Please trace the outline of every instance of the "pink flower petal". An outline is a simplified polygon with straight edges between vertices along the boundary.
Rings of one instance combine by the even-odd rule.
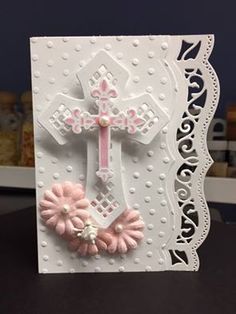
[[[78,200],[75,204],[76,208],[80,209],[83,208],[81,209],[87,208],[90,204],[90,202],[86,199],[80,199],[82,200]]]
[[[77,238],[73,239],[71,242],[70,240],[69,247],[70,249],[74,251],[77,251],[79,247],[81,242],[79,238]]]
[[[57,223],[59,219],[58,215],[55,215],[53,216],[49,219],[46,221],[46,225],[50,227],[54,227]]]
[[[52,189],[53,193],[58,197],[62,197],[63,195],[63,190],[61,184],[53,184]]]
[[[61,237],[66,241],[69,243],[72,241],[73,241],[74,238],[75,240],[75,234],[74,233],[72,234],[68,234],[66,231]]]
[[[77,211],[79,211],[74,209],[70,211],[69,210],[68,216],[70,219],[77,216]]]
[[[144,222],[141,220],[137,220],[139,221],[135,221],[131,223],[126,226],[128,230],[129,229],[137,230],[141,229],[141,231],[144,227]]]
[[[44,220],[47,219],[48,219],[55,215],[57,212],[56,210],[48,209],[49,210],[45,210],[41,211],[41,216]]]
[[[133,238],[128,235],[124,233],[123,235],[123,239],[124,239],[128,248],[133,249],[137,248],[137,243]]]
[[[55,229],[58,234],[61,235],[65,232],[65,221],[61,219],[58,220],[60,221],[58,221]]]
[[[98,231],[98,238],[105,242],[106,244],[110,244],[112,241],[112,239],[113,237],[111,233],[103,231]]]
[[[72,219],[71,217],[71,220],[75,228],[81,229],[84,228],[84,224],[82,220],[81,219],[77,217],[73,217]]]
[[[136,220],[140,219],[140,213],[138,211],[134,210],[129,210],[125,211],[125,213],[126,217],[125,218],[127,222],[135,221]]]
[[[70,196],[72,194],[73,188],[73,184],[70,182],[66,181],[63,185],[62,187],[63,189],[63,195],[66,197]]]
[[[87,210],[81,209],[77,209],[79,210],[75,210],[76,214],[76,216],[77,216],[83,220],[83,221],[87,220],[90,216],[89,212]]]
[[[82,199],[84,196],[84,191],[82,189],[78,188],[76,188],[72,193],[72,199],[76,201]]]
[[[124,220],[127,220],[127,216],[130,212],[132,210],[128,209],[125,209],[125,210],[122,215],[117,218],[117,223],[119,223]]]
[[[65,232],[70,235],[74,233],[74,226],[70,219],[66,219],[65,224]]]
[[[98,249],[96,245],[94,244],[88,244],[88,248],[87,253],[90,255],[96,255],[98,253]]]
[[[44,194],[44,197],[46,200],[58,205],[59,202],[57,197],[52,191],[48,190],[46,190]]]
[[[118,252],[123,254],[127,252],[128,249],[126,244],[123,238],[122,237],[121,235],[118,239],[118,244],[117,246]]]
[[[44,199],[39,202],[40,208],[40,210],[50,209],[54,209],[58,207],[53,203]]]
[[[142,232],[137,230],[125,230],[125,233],[132,237],[133,238],[138,240],[142,240],[144,236]]]
[[[108,252],[111,253],[115,253],[115,252],[117,249],[118,242],[118,238],[117,237],[113,237],[111,242],[108,246]]]
[[[96,242],[97,247],[101,250],[107,250],[107,244],[102,240],[97,237]]]
[[[79,247],[78,248],[78,252],[79,252],[81,256],[85,256],[87,254],[88,248],[88,243],[84,242],[81,241],[81,243]]]

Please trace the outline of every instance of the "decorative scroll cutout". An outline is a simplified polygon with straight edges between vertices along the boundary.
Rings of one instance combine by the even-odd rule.
[[[169,251],[171,258],[172,265],[181,264],[189,265],[188,264],[188,258],[185,252],[186,251],[173,250],[169,250]]]
[[[181,231],[176,238],[176,244],[187,248],[189,243],[194,242],[191,246],[196,248],[196,243],[202,242],[209,227],[208,221],[207,206],[203,199],[202,193],[203,177],[200,177],[198,185],[200,189],[198,193],[198,199],[194,198],[192,188],[196,178],[194,178],[199,166],[199,161],[202,156],[207,160],[209,155],[205,146],[204,138],[202,144],[203,151],[200,151],[200,144],[195,141],[196,132],[202,132],[202,137],[207,137],[203,130],[199,130],[198,124],[201,117],[201,113],[208,100],[208,92],[206,87],[202,70],[199,66],[199,62],[189,61],[196,59],[201,47],[201,41],[193,43],[182,41],[182,46],[177,60],[187,67],[183,69],[188,88],[187,100],[187,109],[183,114],[181,124],[177,130],[176,139],[178,143],[178,147],[179,153],[182,159],[182,163],[178,169],[176,174],[175,185],[175,191],[177,196],[178,204],[181,214]],[[169,250],[173,267],[177,263],[186,265],[188,259],[186,253],[175,250]],[[213,98],[210,98],[212,102],[212,106],[209,112],[209,117],[213,113],[217,99],[217,88],[214,88]],[[201,227],[204,231],[200,239],[196,242],[199,226],[200,228],[200,218],[199,211],[206,211],[203,216],[201,212]],[[194,260],[194,269],[198,269],[198,261],[196,252],[191,251],[191,256]],[[210,67],[207,61],[210,50],[207,46],[205,60],[203,60],[203,65],[208,70]],[[208,71],[213,81],[213,86],[217,84],[215,73],[212,71]],[[207,162],[202,172],[205,173],[210,163]],[[202,208],[197,207],[196,203],[200,200]],[[208,45],[211,46],[212,37],[209,37]],[[206,123],[209,123],[209,119],[207,116]],[[202,216],[205,219],[202,221]]]
[[[205,105],[207,93],[202,75],[201,69],[185,69],[185,77],[188,84],[188,97],[187,101],[188,105],[188,110],[182,115],[182,122],[177,131],[177,139],[179,151],[184,161],[184,162],[178,170],[175,186],[178,197],[178,201],[182,214],[181,233],[177,239],[177,243],[191,242],[193,236],[197,227],[198,216],[198,212],[195,208],[195,203],[192,197],[191,189],[192,187],[192,180],[195,171],[198,165],[199,158],[194,140],[195,128],[197,123],[202,109]]]
[[[182,46],[178,57],[177,58],[178,61],[183,60],[196,59],[197,56],[199,52],[201,45],[201,41],[198,42],[194,44],[195,43],[190,43],[184,40],[182,42]]]

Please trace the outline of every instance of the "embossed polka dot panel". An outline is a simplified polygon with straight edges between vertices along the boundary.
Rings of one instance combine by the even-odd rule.
[[[113,272],[181,270],[199,270],[199,260],[196,250],[204,240],[209,230],[209,216],[203,189],[204,177],[211,163],[206,144],[207,129],[216,108],[219,96],[219,85],[216,74],[208,61],[214,42],[213,35],[189,36],[149,36],[31,37],[31,56],[33,101],[35,132],[38,248],[39,273]]]

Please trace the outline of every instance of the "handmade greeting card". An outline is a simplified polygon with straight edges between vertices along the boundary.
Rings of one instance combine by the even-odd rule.
[[[100,272],[196,270],[200,267],[197,249],[206,237],[209,229],[209,213],[204,194],[204,177],[212,161],[207,149],[206,140],[208,126],[216,108],[219,95],[219,84],[215,73],[208,60],[214,41],[213,35],[188,36],[165,36],[51,37],[31,38],[32,80],[34,114],[36,161],[37,211],[39,273],[66,272]]]

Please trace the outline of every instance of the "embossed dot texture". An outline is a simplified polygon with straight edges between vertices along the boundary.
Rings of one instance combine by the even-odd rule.
[[[173,129],[178,127],[172,122],[162,128],[154,139],[148,144],[140,144],[132,147],[132,135],[127,136],[122,133],[122,140],[121,167],[124,193],[129,206],[140,212],[145,224],[143,241],[132,253],[119,256],[106,256],[101,253],[92,258],[80,257],[77,253],[72,255],[64,242],[53,236],[52,230],[44,226],[38,216],[40,267],[41,273],[49,273],[54,271],[71,273],[83,271],[93,272],[110,271],[120,272],[134,270],[143,271],[164,270],[166,266],[165,258],[168,254],[168,237],[170,230],[175,230],[178,225],[174,224],[176,205],[170,196],[170,181],[169,172],[171,167],[175,167],[175,161],[177,157],[173,158],[172,146],[168,143],[171,137],[176,139]],[[145,37],[134,36],[128,37],[123,36],[109,37],[92,36],[83,38],[67,37],[32,38],[32,67],[34,104],[36,119],[52,101],[57,93],[81,99],[84,97],[80,82],[76,78],[77,71],[85,69],[90,60],[95,57],[97,52],[101,49],[110,55],[114,60],[127,69],[129,74],[126,87],[121,90],[123,99],[134,98],[144,93],[155,99],[159,105],[171,118],[176,107],[174,96],[183,87],[175,82],[176,76],[171,74],[175,72],[168,59],[172,46],[171,37],[150,35]],[[75,136],[72,142],[63,146],[57,145],[53,138],[48,137],[45,131],[37,125],[36,130],[36,152],[37,172],[36,184],[38,191],[38,198],[55,183],[69,181],[84,184],[86,196],[91,194],[87,185],[87,165],[86,144],[80,144],[85,140],[82,133],[80,138]],[[120,82],[112,70],[99,75],[105,75],[119,90]],[[141,113],[143,119],[152,116],[152,111],[148,111],[144,102]],[[113,132],[112,139],[115,144],[117,132]],[[205,227],[203,235],[199,241],[203,241],[207,228]],[[183,103],[179,102],[180,110],[184,112]],[[198,263],[194,260],[192,267],[198,268]],[[216,89],[214,73],[211,79]],[[204,210],[204,219],[207,220],[207,211]],[[204,147],[204,138],[201,138],[202,147]],[[201,186],[201,181],[198,185],[198,194]],[[94,68],[93,75],[99,70]],[[201,176],[204,177],[205,166]],[[98,82],[93,78],[95,86]],[[151,129],[151,123],[146,126]],[[207,63],[207,56],[203,61]],[[193,59],[190,64],[195,65]],[[204,202],[200,205],[205,208]],[[162,255],[164,249],[166,255]],[[153,249],[158,246],[159,250]],[[204,130],[208,127],[206,123]]]

